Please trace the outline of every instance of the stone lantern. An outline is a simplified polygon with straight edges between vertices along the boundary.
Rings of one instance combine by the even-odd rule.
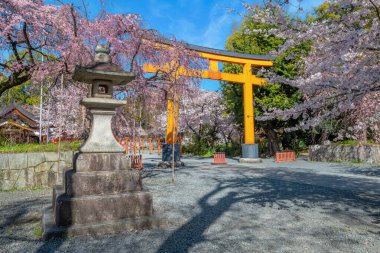
[[[92,123],[89,137],[79,149],[73,160],[73,167],[65,170],[62,185],[55,186],[53,190],[53,205],[44,210],[43,221],[43,238],[47,239],[53,236],[88,234],[99,234],[123,231],[127,229],[149,228],[155,224],[153,216],[152,194],[144,190],[143,192],[140,171],[131,169],[130,160],[126,157],[124,149],[114,138],[111,127],[111,119],[116,113],[115,109],[120,106],[125,105],[124,101],[112,99],[113,85],[128,83],[136,77],[132,74],[124,72],[118,67],[112,64],[109,54],[109,48],[103,45],[97,45],[95,61],[88,66],[77,68],[73,76],[74,80],[87,83],[92,85],[90,97],[83,99],[80,103],[88,108],[92,117]]]
[[[90,97],[82,100],[80,103],[90,110],[92,117],[92,126],[89,137],[84,144],[80,147],[79,151],[83,153],[92,153],[101,152],[120,153],[124,152],[124,148],[119,144],[113,136],[111,126],[111,121],[116,112],[115,109],[126,104],[126,102],[118,100],[112,99],[114,85],[123,84],[127,83],[134,79],[135,75],[123,71],[117,66],[112,64],[109,54],[109,49],[103,45],[98,45],[96,48],[95,62],[86,67],[77,68],[73,76],[74,80],[91,84],[92,85]]]

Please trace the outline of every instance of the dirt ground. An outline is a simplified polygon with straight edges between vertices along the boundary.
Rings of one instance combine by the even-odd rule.
[[[188,157],[183,159],[186,166],[176,170],[176,183],[172,184],[170,171],[156,168],[158,157],[147,156],[144,161],[143,179],[144,187],[153,193],[155,212],[169,221],[169,226],[158,229],[139,231],[128,231],[118,234],[98,236],[85,236],[53,239],[43,242],[39,237],[41,233],[40,221],[43,207],[51,204],[51,190],[0,192],[0,252],[380,252],[380,168],[375,166],[365,166],[319,163],[312,163],[305,161],[286,164],[277,164],[270,160],[265,160],[262,164],[242,165],[232,160],[225,166],[210,166],[211,160]]]

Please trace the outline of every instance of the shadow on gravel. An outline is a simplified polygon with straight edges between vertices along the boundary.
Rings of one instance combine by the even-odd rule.
[[[348,172],[354,174],[358,175],[362,175],[376,177],[380,177],[380,169],[379,167],[376,167],[372,168],[358,169],[356,168],[348,170]]]
[[[334,171],[342,171],[346,173],[357,175],[362,175],[372,177],[380,177],[380,165],[372,164],[367,164],[341,163],[335,163],[329,167]]]
[[[43,200],[33,199],[35,200],[23,201],[18,201],[10,205],[2,206],[0,210],[0,216],[3,217],[2,221],[0,224],[0,229],[6,229],[10,226],[17,225],[34,222],[40,220],[41,217],[38,214],[37,218],[35,214],[36,211],[40,212],[39,208],[45,204],[46,204],[47,200]]]
[[[167,174],[171,174],[171,168],[158,168],[157,163],[146,163],[141,173],[141,175],[142,179],[151,178],[162,177],[166,175]],[[198,167],[196,166],[184,166],[182,167],[175,167],[175,173],[179,172],[182,174],[180,175],[191,176],[190,171]]]
[[[186,223],[172,233],[160,246],[156,252],[188,252],[193,247],[198,244],[208,240],[205,233],[211,225],[235,204],[242,203],[255,206],[258,208],[267,206],[278,209],[289,209],[294,208],[301,209],[301,212],[307,212],[307,210],[302,210],[317,207],[322,208],[323,212],[338,219],[343,223],[349,225],[358,225],[367,224],[372,233],[379,233],[380,229],[376,224],[379,224],[380,211],[380,196],[376,195],[354,194],[350,189],[351,185],[370,183],[363,180],[352,183],[353,179],[327,175],[319,175],[308,173],[286,173],[270,172],[265,174],[261,177],[255,177],[246,172],[236,171],[234,178],[214,178],[209,180],[216,180],[216,187],[211,191],[199,199],[197,203],[201,209],[200,213],[195,215]],[[362,217],[349,211],[355,208],[362,210],[366,215],[372,219],[372,225],[368,224],[368,220],[362,220]],[[331,183],[331,187],[316,185],[311,185],[306,182],[309,180],[319,180]],[[252,228],[245,226],[239,230],[244,234],[243,230],[252,231]],[[335,188],[339,184],[346,184],[346,188],[343,189]],[[223,242],[209,241],[213,244],[222,244]],[[223,197],[218,197],[221,193],[225,193]],[[251,236],[249,240],[256,240]],[[282,179],[286,174],[286,180]]]
[[[37,237],[33,238],[29,236],[12,232],[7,232],[15,229],[17,232],[17,226],[30,226],[41,221],[41,214],[42,206],[46,205],[49,199],[39,199],[19,201],[15,202],[11,205],[1,207],[0,212],[0,216],[5,218],[0,225],[0,230],[1,234],[0,239],[1,243],[14,242],[16,241],[21,242],[33,242],[35,243],[41,241]],[[38,251],[41,252],[52,252],[50,251]]]
[[[58,250],[66,239],[64,238],[53,238],[51,239],[46,241],[34,252],[37,253],[52,253]]]

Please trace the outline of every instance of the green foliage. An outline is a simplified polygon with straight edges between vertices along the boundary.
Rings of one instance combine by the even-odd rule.
[[[222,89],[224,102],[229,113],[230,113],[235,116],[234,117],[234,122],[240,126],[242,129],[243,127],[244,120],[243,105],[243,92],[241,84],[231,83],[222,83]]]
[[[277,38],[274,36],[267,36],[262,32],[251,32],[257,30],[267,30],[273,28],[267,24],[261,24],[252,22],[250,19],[244,19],[243,23],[240,25],[239,29],[235,30],[232,35],[228,39],[225,48],[228,50],[242,53],[257,54],[266,54],[273,50],[277,48],[284,43],[284,39]]]
[[[13,102],[15,102],[21,105],[38,105],[40,97],[39,98],[39,93],[36,91],[31,90],[30,82],[29,81],[25,83],[24,84],[13,87],[5,91],[0,97],[0,104],[4,105],[8,105],[12,103]]]
[[[41,144],[35,143],[30,143],[32,144],[28,144],[6,145],[1,145],[0,148],[0,153],[14,153],[33,152],[57,152],[58,148],[58,143]],[[62,141],[61,144],[60,150],[63,151],[78,150],[82,142],[83,141],[77,140],[75,141]]]
[[[331,3],[326,1],[316,8],[315,9],[315,16],[312,16],[308,18],[308,22],[320,21],[329,19],[333,19],[340,18],[341,16],[341,14],[332,12],[328,12],[331,6]],[[336,3],[335,6],[336,7],[337,7]]]
[[[197,156],[204,156],[211,155],[213,151],[212,148],[208,147],[207,143],[203,141],[194,141],[194,140],[188,145],[183,145],[183,149],[182,149],[184,154],[191,154]]]
[[[213,147],[209,147],[206,142],[200,142],[196,143],[192,143],[188,145],[184,145],[183,148],[183,153],[187,154],[191,154],[197,156],[207,157],[211,157],[213,156],[215,152],[225,152],[226,156],[231,157],[239,156],[241,152],[241,148],[240,144],[236,143],[220,144],[216,145]]]
[[[238,143],[227,143],[227,145],[222,144],[215,146],[215,152],[225,152],[226,156],[230,157],[234,157],[242,155],[241,154],[241,145]]]
[[[267,54],[272,51],[278,49],[278,47],[284,43],[283,39],[272,36],[266,36],[265,33],[260,31],[272,28],[268,25],[254,23],[248,19],[245,19],[239,29],[229,37],[226,45],[226,49],[237,52],[255,54]],[[263,108],[273,108],[285,109],[290,108],[296,103],[301,101],[301,96],[295,88],[282,84],[270,84],[255,89],[255,96],[256,114],[260,115]],[[272,70],[278,74],[287,78],[294,78],[301,70],[303,66],[299,64],[301,59],[310,49],[311,43],[301,43],[298,47],[290,49],[275,58]],[[236,123],[243,126],[243,112],[242,89],[241,85],[233,83],[222,83],[222,89],[225,101],[230,112],[234,114]],[[224,71],[230,73],[238,73],[242,71],[240,66],[229,64],[224,64]],[[252,31],[257,30],[258,32],[247,33],[246,31]]]

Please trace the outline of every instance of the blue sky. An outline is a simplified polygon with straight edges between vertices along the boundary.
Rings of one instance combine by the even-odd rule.
[[[107,11],[113,13],[134,13],[138,14],[142,17],[144,26],[158,30],[161,34],[169,38],[174,37],[192,44],[220,49],[224,49],[224,45],[227,38],[232,32],[234,28],[238,27],[242,19],[240,14],[245,12],[240,0],[102,0]],[[95,0],[84,0],[90,17],[96,16],[101,7],[99,1]],[[312,10],[312,8],[321,4],[324,0],[303,0],[302,7],[306,10]],[[219,81],[203,80],[201,87],[210,90],[217,90],[219,87]],[[261,3],[263,0],[248,0],[245,2],[254,3]],[[80,5],[81,1],[75,0],[71,1],[67,0],[64,2],[73,2],[77,5]],[[296,5],[293,4],[290,11],[294,11]],[[48,2],[53,2],[56,0],[48,0]]]

